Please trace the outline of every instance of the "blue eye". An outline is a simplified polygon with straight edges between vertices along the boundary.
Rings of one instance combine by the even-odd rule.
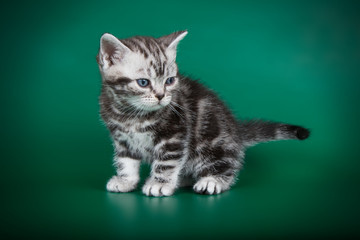
[[[170,85],[174,83],[175,82],[175,78],[174,77],[169,77],[166,81],[165,83],[166,85]]]
[[[144,87],[148,86],[150,82],[148,81],[150,80],[144,79],[138,79],[136,80],[139,86]]]

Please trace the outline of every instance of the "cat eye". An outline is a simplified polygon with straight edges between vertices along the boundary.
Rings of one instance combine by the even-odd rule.
[[[138,79],[136,80],[139,86],[141,87],[145,87],[149,85],[150,81],[147,79]]]
[[[166,85],[170,85],[174,83],[175,82],[175,78],[174,77],[169,77],[166,81],[165,83]]]

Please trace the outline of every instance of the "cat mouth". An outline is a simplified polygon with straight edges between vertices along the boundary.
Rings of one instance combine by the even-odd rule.
[[[145,111],[150,111],[148,112],[155,111],[159,110],[163,108],[164,108],[170,104],[171,103],[166,101],[166,102],[159,101],[158,103],[151,105],[145,105]]]
[[[146,99],[130,101],[130,104],[134,106],[136,108],[142,111],[146,112],[150,112],[159,110],[169,105],[171,101],[171,97],[167,97],[160,100],[155,101],[154,99]]]
[[[165,107],[169,105],[171,103],[169,102],[159,102],[159,105],[163,107]]]
[[[149,105],[144,105],[142,109],[145,111],[151,112],[152,111],[156,111],[164,107],[164,104],[163,106],[160,102],[155,104]]]

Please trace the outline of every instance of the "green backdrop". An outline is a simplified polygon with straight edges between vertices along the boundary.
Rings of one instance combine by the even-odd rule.
[[[206,238],[235,237],[244,239],[253,238],[349,238],[360,234],[359,140],[360,40],[360,5],[358,1],[188,1],[10,1],[1,3],[1,65],[1,220],[1,235],[11,238],[28,237],[44,238],[55,237],[134,239],[142,238],[159,239],[202,237]],[[106,181],[114,172],[112,165],[112,148],[108,133],[99,117],[98,97],[100,90],[100,77],[95,59],[101,35],[107,31],[121,38],[137,35],[159,36],[188,28],[189,34],[179,45],[178,64],[182,72],[201,79],[224,99],[240,118],[260,118],[304,125],[312,130],[312,137],[304,142],[294,141],[273,142],[256,146],[247,152],[246,164],[236,185],[229,191],[218,196],[203,196],[193,193],[190,188],[180,189],[173,197],[153,198],[143,196],[139,190],[124,194],[106,193],[105,188]],[[143,180],[149,170],[145,165],[142,169]]]

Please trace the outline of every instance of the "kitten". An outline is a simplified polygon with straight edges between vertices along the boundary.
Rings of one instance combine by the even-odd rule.
[[[143,193],[149,196],[169,196],[173,194],[177,187],[185,185],[190,179],[194,179],[193,191],[202,194],[218,194],[229,189],[235,181],[236,176],[242,165],[245,149],[257,143],[275,140],[290,139],[306,139],[309,135],[309,131],[302,127],[280,123],[259,121],[238,122],[217,95],[198,82],[190,79],[179,74],[176,62],[176,51],[178,43],[187,35],[187,31],[181,31],[158,38],[138,36],[120,40],[110,34],[105,34],[101,37],[99,54],[97,58],[102,78],[102,87],[100,99],[101,115],[111,134],[115,151],[114,162],[116,173],[107,183],[107,190],[111,192],[128,192],[135,189],[139,181],[139,170],[141,159],[151,164],[151,173],[142,189]]]

